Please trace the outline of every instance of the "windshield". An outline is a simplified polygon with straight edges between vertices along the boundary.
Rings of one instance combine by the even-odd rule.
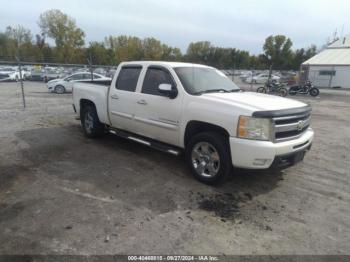
[[[213,68],[195,67],[178,67],[174,69],[186,91],[191,94],[199,94],[209,92],[232,92],[240,90],[238,86],[221,72]]]

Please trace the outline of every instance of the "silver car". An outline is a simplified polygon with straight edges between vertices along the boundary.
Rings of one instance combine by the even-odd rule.
[[[47,82],[47,87],[50,92],[54,92],[60,94],[68,92],[72,92],[73,84],[76,82],[89,82],[93,81],[95,83],[99,83],[97,82],[109,84],[108,81],[109,83],[112,79],[99,74],[93,73],[93,80],[90,72],[80,72],[68,76],[62,79],[55,79]]]

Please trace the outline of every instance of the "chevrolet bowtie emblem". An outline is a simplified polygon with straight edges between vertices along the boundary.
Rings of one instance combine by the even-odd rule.
[[[305,121],[302,120],[298,121],[297,128],[298,131],[304,130],[303,129],[305,125]]]

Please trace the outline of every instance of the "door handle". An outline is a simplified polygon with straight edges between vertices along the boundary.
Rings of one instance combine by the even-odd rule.
[[[113,99],[119,99],[119,96],[115,94],[114,94],[110,96],[112,100]]]
[[[137,102],[137,103],[143,105],[147,105],[147,104],[146,100],[142,99],[138,101]]]

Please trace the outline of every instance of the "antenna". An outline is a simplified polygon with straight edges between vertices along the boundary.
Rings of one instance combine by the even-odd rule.
[[[344,27],[344,23],[342,26],[341,33],[341,37],[340,35],[341,39],[343,37]]]

